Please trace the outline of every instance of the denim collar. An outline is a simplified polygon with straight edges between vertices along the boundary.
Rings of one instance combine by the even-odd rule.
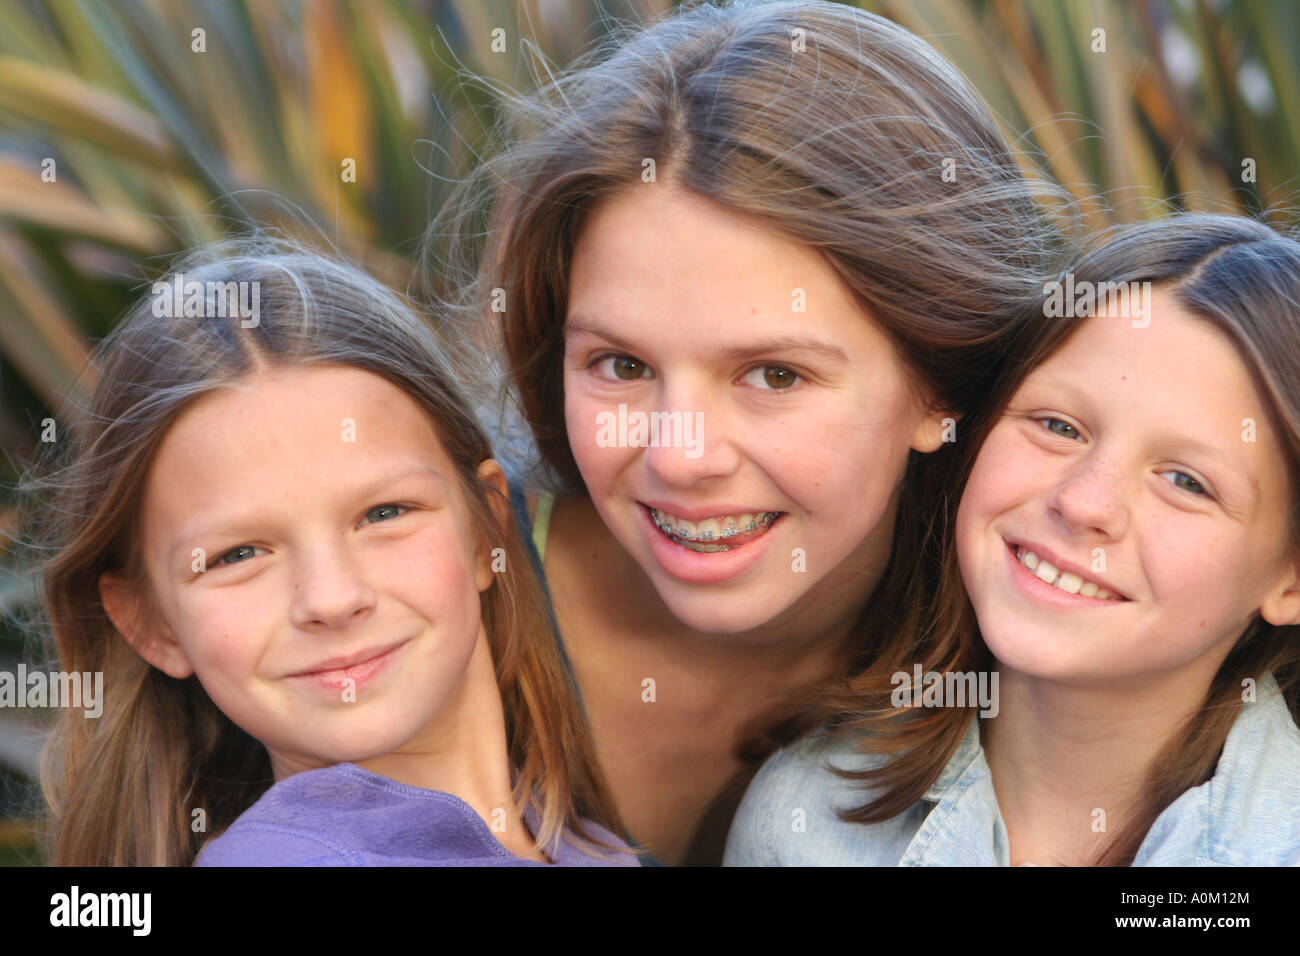
[[[1159,815],[1139,849],[1134,865],[1246,865],[1300,863],[1300,746],[1300,734],[1271,674],[1266,674],[1257,682],[1255,702],[1245,702],[1229,733],[1212,779],[1183,793]],[[900,865],[1009,865],[1009,843],[980,738],[978,716],[973,716],[955,753],[922,799],[935,804],[908,846]]]

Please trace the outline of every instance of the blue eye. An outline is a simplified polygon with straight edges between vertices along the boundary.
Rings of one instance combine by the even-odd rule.
[[[1169,471],[1161,474],[1165,476],[1172,476],[1169,480],[1175,487],[1197,495],[1208,496],[1209,492],[1199,481],[1187,473],[1179,471]]]
[[[393,504],[386,504],[372,509],[366,514],[366,518],[369,519],[377,514],[386,513],[384,517],[380,517],[375,520],[382,521],[397,517],[399,512],[403,513],[408,510],[405,506]]]
[[[265,551],[254,546],[245,545],[237,547],[226,553],[217,559],[217,563],[230,565],[241,563],[247,558],[251,558],[254,555],[250,552]]]
[[[1060,419],[1050,418],[1040,419],[1046,429],[1055,434],[1068,439],[1077,440],[1081,438],[1081,436],[1076,428],[1068,423]]]

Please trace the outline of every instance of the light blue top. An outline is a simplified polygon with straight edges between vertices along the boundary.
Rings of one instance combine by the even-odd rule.
[[[835,776],[825,765],[857,770],[879,765],[886,757],[857,753],[852,733],[806,737],[771,756],[752,782],[733,821],[723,865],[743,866],[814,865],[853,866],[1009,866],[1009,842],[979,735],[978,717],[973,718],[957,751],[923,798],[892,819],[872,824],[844,823],[834,809],[861,806],[868,801],[862,784]],[[1189,866],[1300,865],[1300,733],[1271,674],[1258,681],[1255,703],[1245,703],[1230,731],[1212,779],[1183,793],[1158,816],[1133,861],[1136,866]]]

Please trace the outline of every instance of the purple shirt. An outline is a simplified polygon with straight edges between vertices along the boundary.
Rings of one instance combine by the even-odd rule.
[[[276,783],[251,807],[201,851],[195,866],[543,866],[548,864],[515,856],[496,838],[482,818],[467,803],[454,795],[404,784],[347,762],[330,767],[300,772]],[[593,848],[598,857],[577,848],[578,838],[567,830],[550,855],[561,866],[640,866],[635,854]],[[603,828],[584,819],[583,826],[595,838],[619,848],[627,845]],[[530,806],[524,818],[535,834],[540,815]]]

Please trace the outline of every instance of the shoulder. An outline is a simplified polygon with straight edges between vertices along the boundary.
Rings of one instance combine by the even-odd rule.
[[[355,778],[335,766],[296,774],[276,783],[251,807],[204,847],[195,862],[195,866],[283,866],[358,865],[362,862],[354,847],[336,836],[333,826],[335,812],[359,794],[360,784]]]
[[[353,764],[343,764],[302,772],[275,783],[263,797],[201,851],[196,866],[348,866],[443,862],[457,859],[511,857],[505,847],[485,837],[486,829],[472,809],[452,795],[408,786],[369,772]]]
[[[1245,704],[1229,735],[1219,767],[1207,785],[1210,816],[1209,850],[1211,858],[1235,865],[1300,865],[1300,732],[1272,678],[1259,684],[1256,700]]]
[[[364,859],[349,847],[340,845],[325,836],[311,833],[296,827],[280,827],[254,822],[246,822],[240,819],[207,844],[193,864],[198,867],[299,866],[358,866],[366,864]]]
[[[1226,741],[1215,772],[1209,781],[1184,793],[1158,817],[1139,852],[1139,860],[1150,865],[1300,866],[1300,732],[1271,676],[1259,682],[1255,701],[1244,703]]]
[[[580,823],[585,839],[567,828],[554,855],[555,863],[562,866],[591,867],[618,866],[625,867],[638,867],[642,865],[636,852],[627,842],[592,820],[581,818]]]
[[[894,820],[868,825],[847,822],[839,818],[838,811],[863,806],[871,796],[860,784],[837,774],[834,770],[862,770],[882,764],[885,756],[861,753],[859,736],[847,733],[828,734],[823,731],[806,737],[776,752],[765,762],[744,795],[731,827],[723,865],[740,866],[830,865],[893,865],[898,857],[875,859],[872,854],[873,834],[899,826]]]

